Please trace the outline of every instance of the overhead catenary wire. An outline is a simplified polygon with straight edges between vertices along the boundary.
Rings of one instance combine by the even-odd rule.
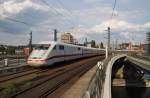
[[[15,19],[5,16],[5,20],[6,18],[7,20],[19,23],[29,26],[30,26],[32,25],[26,22]]]
[[[111,14],[110,19],[108,26],[109,27],[111,27],[111,23],[114,15],[114,13],[116,6],[117,0],[115,0],[113,5],[113,9]]]
[[[42,3],[49,7],[49,9],[54,9],[52,10],[56,12],[55,13],[63,17],[66,17],[68,19],[66,21],[72,25],[75,26],[75,24],[71,21],[64,15],[60,12],[54,7],[48,3],[48,2],[44,0],[40,0]]]
[[[5,19],[16,23],[20,23],[25,25],[29,27],[33,26],[31,27],[35,28],[38,26],[42,26],[40,25],[39,25],[28,23],[24,21],[12,18],[11,18],[7,16],[5,16]],[[46,29],[46,27],[44,26],[42,27]],[[34,27],[34,26],[35,26],[36,27]]]
[[[42,25],[33,24],[20,20],[12,18],[9,17],[5,15],[4,19],[10,21],[17,23],[23,24],[29,27],[33,26],[31,27],[35,28],[39,26],[40,26]],[[47,29],[49,27],[43,26],[41,27]]]
[[[118,1],[115,0],[113,6],[112,12],[110,18],[108,25],[107,32],[108,30],[108,35],[107,40],[108,38],[107,45],[109,51],[110,48],[110,40],[111,36],[110,32],[111,24],[113,17],[116,5],[116,2]]]
[[[26,22],[18,20],[19,19],[14,19],[9,17],[5,15],[6,16],[0,16],[3,18],[7,20],[19,23],[23,24],[27,26],[31,25],[30,24]],[[4,6],[3,5],[1,6],[2,10],[4,10]],[[4,3],[2,1],[2,0],[0,0],[0,4]]]
[[[66,11],[67,16],[69,16],[74,19],[76,19],[76,23],[78,24],[78,17],[74,14],[73,13],[68,7],[64,5],[64,3],[60,0],[55,0],[59,3],[60,7],[63,7]],[[69,28],[72,29],[69,31],[75,33],[77,32],[73,32],[74,27]],[[75,22],[72,23],[75,24]]]
[[[67,8],[64,4],[64,2],[63,4],[61,0],[55,0],[69,13],[67,14],[73,18],[74,16],[71,10]]]
[[[61,14],[53,7],[44,0],[39,0],[50,9],[54,9],[52,11],[54,11],[55,14],[59,14],[60,16],[64,16]],[[54,18],[56,16],[54,14],[50,14],[53,15]],[[59,25],[57,26],[60,28],[61,28]],[[61,24],[62,24],[62,22],[58,23]],[[51,13],[51,10],[49,10],[50,11]],[[54,29],[54,28],[53,27],[53,29]]]
[[[3,15],[5,16],[0,16],[2,18],[5,20],[7,20],[13,22],[22,24],[31,28],[31,27],[34,28],[41,26],[43,27],[40,29],[47,29],[47,27],[42,25],[37,24],[33,24],[19,19],[7,16],[8,15]],[[33,19],[35,18],[33,16],[29,16]],[[4,6],[0,7],[4,10]],[[3,1],[0,2],[1,4],[2,2]]]
[[[38,26],[40,26],[40,25],[29,23],[25,21],[11,17],[10,17],[6,15],[5,16],[1,16],[6,20],[7,20],[18,23],[25,25],[29,27],[33,26],[32,27],[34,28]],[[50,6],[45,0],[41,0],[39,1],[43,1],[44,5],[45,3],[49,8],[54,9],[55,12],[63,17],[64,15],[59,12],[59,10],[58,12],[56,8]],[[71,22],[73,21],[68,21],[71,25],[75,25]],[[47,29],[47,27],[44,27],[43,25],[41,26]],[[2,8],[4,9],[3,5]],[[59,23],[62,24],[62,23],[63,22]],[[33,17],[32,16],[32,18],[33,18]]]

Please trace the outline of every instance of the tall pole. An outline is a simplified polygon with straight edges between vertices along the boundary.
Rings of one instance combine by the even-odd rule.
[[[118,47],[118,39],[116,39],[115,48],[116,51]]]
[[[54,29],[54,41],[57,41],[57,31],[58,30]]]
[[[87,38],[85,38],[85,46],[87,46]]]
[[[29,46],[29,53],[31,53],[32,49],[32,30],[30,33]]]
[[[107,42],[108,46],[108,51],[110,48],[110,27],[108,27],[108,44]]]
[[[106,45],[105,50],[105,59],[109,58],[108,57],[108,45]]]

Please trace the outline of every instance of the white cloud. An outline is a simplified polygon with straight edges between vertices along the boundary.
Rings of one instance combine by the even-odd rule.
[[[123,4],[127,4],[129,1],[130,0],[120,0]]]
[[[129,34],[131,33],[127,32],[121,32],[120,35],[123,36],[128,39],[130,38],[130,35]]]
[[[0,5],[1,8],[0,15],[6,16],[4,15],[12,15],[17,14],[24,10],[28,8],[33,8],[37,10],[48,11],[46,10],[48,9],[43,6],[39,4],[34,2],[31,0],[23,0],[23,2],[18,2],[14,0],[8,0],[10,1],[6,1]]]
[[[93,7],[85,9],[77,10],[73,12],[76,16],[78,16],[75,20],[75,21],[79,21],[79,22],[81,25],[90,26],[97,24],[105,20],[109,19],[112,12],[112,8],[108,6],[106,6],[102,5],[104,6]]]
[[[150,22],[145,24],[141,27],[144,29],[150,29]]]
[[[110,16],[112,12],[112,4],[108,3],[108,1],[102,0],[84,0],[86,7],[82,9],[83,8],[80,9],[76,8],[70,9],[72,15],[68,15],[68,13],[66,9],[61,6],[58,6],[58,4],[51,6],[54,8],[52,9],[42,3],[35,0],[23,0],[19,2],[16,2],[19,0],[8,0],[1,4],[0,3],[0,7],[5,9],[1,10],[3,9],[0,10],[0,15],[7,15],[11,17],[12,16],[17,19],[23,20],[28,23],[36,24],[37,25],[38,24],[39,26],[35,26],[28,28],[30,29],[34,32],[36,32],[36,39],[38,40],[45,39],[44,35],[45,36],[47,36],[47,33],[43,33],[44,32],[49,32],[50,29],[55,29],[53,28],[59,29],[57,30],[61,32],[64,31],[68,31],[73,32],[73,35],[78,39],[82,39],[85,37],[91,37],[95,35],[101,35],[105,33],[108,26],[110,22]],[[150,29],[150,22],[143,24],[138,24],[130,22],[128,22],[134,19],[136,19],[137,23],[138,23],[138,19],[142,18],[144,14],[144,11],[135,9],[129,11],[127,10],[115,10],[115,16],[114,16],[112,21],[111,22],[111,32],[117,32],[119,36],[126,37],[124,38],[129,39],[131,31],[132,32],[136,32],[138,33],[147,29]],[[22,28],[20,27],[25,25],[20,25],[14,23],[17,29],[18,28]],[[125,2],[124,3],[128,2],[128,0],[121,0],[121,2]],[[47,37],[52,39],[53,35],[48,34],[51,36]],[[7,25],[9,31],[14,28],[10,28]],[[19,30],[22,32],[28,32],[24,30]],[[51,1],[47,0],[50,5],[51,5]],[[24,13],[29,14],[29,15],[23,15]],[[8,24],[2,22],[0,22],[6,25]],[[36,13],[36,15],[35,16],[32,12]],[[73,27],[72,31],[69,29]],[[30,16],[34,17],[36,18],[31,18]],[[72,23],[76,23],[73,26]],[[43,34],[43,36],[38,35]],[[104,5],[103,3],[99,2],[104,2]],[[97,5],[95,4],[99,4],[99,6]],[[39,11],[34,11],[37,10]]]
[[[142,33],[146,32],[146,30],[150,29],[150,21],[149,23],[141,24],[136,24],[130,23],[126,21],[122,20],[117,20],[115,19],[111,21],[111,29],[112,35],[116,34],[115,37],[121,38],[127,41],[131,40],[135,39],[134,40],[138,42],[139,41],[143,41],[142,37],[146,36]],[[93,36],[96,35],[103,36],[104,38],[104,34],[105,35],[107,31],[106,30],[110,21],[111,20],[108,20],[104,21],[97,25],[90,27],[86,28],[88,27],[81,26],[77,28],[74,28],[74,32],[75,30],[76,32],[75,38],[76,37],[80,39],[82,38],[82,39],[86,37],[92,37],[93,34]],[[88,36],[89,33],[92,36]]]
[[[129,23],[127,23],[126,21],[118,20],[114,20],[116,19],[112,20],[108,20],[104,21],[100,24],[99,25],[95,25],[95,26],[91,28],[91,31],[96,32],[100,32],[98,33],[103,32],[105,31],[103,30],[105,30],[109,27],[107,26],[111,26],[111,29],[115,30],[119,30],[122,29],[123,30],[129,28]]]
[[[90,29],[93,31],[98,32],[103,32],[105,27],[106,29],[109,25],[109,23],[112,24],[110,25],[112,30],[115,31],[133,31],[137,32],[138,31],[142,31],[146,29],[150,29],[150,23],[142,24],[136,24],[130,23],[126,21],[122,20],[118,20],[114,19],[111,21],[109,20],[105,21],[98,25],[96,25]]]
[[[103,1],[101,0],[82,0],[86,3],[94,3],[99,1]]]
[[[19,45],[24,44],[22,45],[27,45],[29,41],[29,34],[18,34],[12,35],[11,33],[1,32],[0,31],[0,35],[1,41],[0,39],[0,44],[14,45]]]

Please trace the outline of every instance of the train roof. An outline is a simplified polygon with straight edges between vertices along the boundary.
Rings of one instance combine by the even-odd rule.
[[[96,49],[100,50],[104,50],[106,49],[94,48],[82,46],[71,44],[61,42],[49,41],[43,41],[37,44],[49,44],[53,45],[51,44],[56,45],[57,44],[62,45],[76,47],[80,47],[86,49],[91,49],[98,50]]]
[[[55,43],[57,42],[51,41],[43,41],[38,43],[39,44],[50,44]]]

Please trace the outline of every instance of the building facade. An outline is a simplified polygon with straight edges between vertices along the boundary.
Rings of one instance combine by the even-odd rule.
[[[147,48],[146,46],[147,50],[147,53],[150,57],[150,32],[147,32],[146,38],[147,40]]]
[[[65,33],[61,35],[61,42],[68,43],[74,44],[72,43],[74,43],[74,37],[69,33]]]

